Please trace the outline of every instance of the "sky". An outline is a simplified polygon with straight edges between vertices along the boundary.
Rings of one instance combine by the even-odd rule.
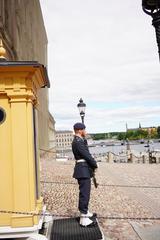
[[[126,131],[126,122],[129,128],[138,127],[140,122],[143,127],[157,126],[160,125],[160,70],[158,53],[158,49],[156,41],[155,30],[151,23],[151,17],[145,14],[142,10],[140,0],[107,1],[108,0],[40,0],[42,9],[45,26],[48,38],[48,72],[51,84],[49,91],[49,110],[54,117],[56,122],[56,130],[72,130],[73,123],[81,121],[77,105],[81,97],[86,104],[85,122],[88,132],[93,133],[119,131]]]

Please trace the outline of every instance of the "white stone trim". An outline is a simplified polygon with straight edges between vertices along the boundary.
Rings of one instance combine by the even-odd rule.
[[[45,221],[45,217],[47,221],[47,217],[46,217],[42,215],[40,218],[39,222],[38,224],[33,226],[34,227],[25,227],[13,228],[9,226],[1,227],[0,228],[0,239],[15,238],[24,238],[33,237],[30,239],[40,239],[38,240],[44,239],[48,239],[43,237],[46,237],[37,233],[39,232],[39,231],[42,227],[42,225]],[[43,212],[45,215],[46,211],[46,207],[44,204],[43,208]],[[33,238],[36,236],[38,236],[38,238]],[[42,237],[42,238],[39,237],[43,236]]]

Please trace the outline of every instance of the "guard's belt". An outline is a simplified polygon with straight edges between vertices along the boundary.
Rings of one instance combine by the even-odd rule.
[[[85,162],[87,161],[83,159],[78,159],[80,160],[76,160],[76,163]]]

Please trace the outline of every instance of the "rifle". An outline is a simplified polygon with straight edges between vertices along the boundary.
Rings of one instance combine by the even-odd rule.
[[[97,182],[95,175],[95,171],[93,171],[93,178],[92,176],[94,186],[96,187],[94,188],[97,188],[99,184]]]

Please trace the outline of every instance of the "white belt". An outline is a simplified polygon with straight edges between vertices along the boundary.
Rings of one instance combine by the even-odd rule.
[[[83,159],[78,159],[80,160],[76,160],[76,163],[85,162],[87,161]]]

